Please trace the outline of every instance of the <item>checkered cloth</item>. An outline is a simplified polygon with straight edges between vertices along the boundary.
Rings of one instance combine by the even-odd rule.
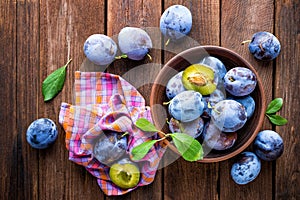
[[[145,101],[141,94],[129,83],[119,76],[107,73],[97,72],[81,72],[77,71],[75,74],[75,106],[67,103],[62,103],[59,115],[59,121],[66,133],[66,147],[69,152],[69,159],[74,162],[85,167],[91,174],[97,178],[98,184],[105,194],[110,195],[121,195],[133,190],[138,187],[150,184],[154,179],[160,160],[164,152],[163,148],[157,144],[153,146],[146,156],[139,162],[141,173],[140,183],[134,188],[125,190],[118,187],[111,182],[109,176],[109,167],[99,162],[93,155],[93,143],[104,130],[111,130],[119,132],[129,132],[127,153],[130,158],[131,149],[143,142],[152,139],[157,139],[157,134],[145,133],[138,129],[134,124],[138,118],[146,118],[151,121],[150,109],[145,105]]]

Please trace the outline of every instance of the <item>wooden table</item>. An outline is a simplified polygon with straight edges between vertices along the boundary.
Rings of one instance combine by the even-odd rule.
[[[1,129],[0,140],[0,168],[1,172],[0,199],[142,199],[300,199],[300,145],[299,138],[300,128],[299,124],[300,74],[300,2],[296,0],[225,0],[195,0],[181,1],[169,0],[161,1],[151,0],[145,1],[87,0],[62,0],[58,1],[18,0],[11,1],[2,0],[0,4],[0,79],[1,83],[0,118]],[[83,51],[83,43],[90,34],[103,33],[113,37],[125,26],[148,27],[158,27],[162,11],[173,4],[183,4],[191,10],[193,17],[193,27],[189,36],[202,45],[215,45],[229,48],[240,54],[255,67],[262,79],[268,103],[275,97],[283,97],[284,105],[279,114],[289,119],[288,125],[273,127],[266,118],[261,129],[274,129],[284,138],[285,152],[276,162],[262,162],[262,169],[257,179],[248,185],[239,186],[230,179],[230,169],[234,159],[213,164],[190,163],[181,159],[158,171],[155,181],[151,185],[139,188],[123,197],[106,197],[98,186],[95,179],[82,167],[68,160],[68,153],[65,147],[63,128],[58,123],[58,115],[61,102],[72,102],[74,78],[74,71],[78,70],[85,59]],[[248,39],[257,31],[268,31],[274,33],[281,40],[282,50],[278,58],[271,62],[260,62],[254,59],[246,47],[240,45],[241,41]],[[59,137],[51,148],[44,150],[33,149],[27,144],[25,134],[28,126],[32,121],[41,117],[47,117],[54,120],[59,128]],[[68,57],[74,59],[67,70],[66,82],[62,92],[52,101],[45,103],[41,91],[42,81],[53,71],[66,63]],[[109,67],[108,71],[122,75],[127,71],[146,63],[151,63],[149,59],[137,62],[126,60],[117,61]],[[150,52],[153,58],[153,63],[166,63],[174,54],[154,49]],[[154,79],[160,68],[150,68],[139,75]],[[138,88],[149,104],[151,84]],[[132,76],[128,82],[136,81],[136,76]]]

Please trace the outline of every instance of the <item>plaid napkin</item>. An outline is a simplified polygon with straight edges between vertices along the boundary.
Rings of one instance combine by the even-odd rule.
[[[134,188],[125,190],[118,187],[111,182],[109,176],[109,167],[99,162],[93,155],[93,144],[96,138],[106,130],[111,130],[119,132],[129,132],[127,153],[129,157],[132,149],[143,142],[152,139],[158,139],[156,134],[145,133],[137,128],[134,124],[138,118],[146,118],[151,122],[151,116],[149,107],[145,106],[145,101],[141,94],[130,84],[121,77],[112,74],[99,72],[83,72],[75,71],[75,105],[62,102],[59,115],[59,121],[66,133],[66,147],[69,152],[69,159],[74,162],[85,167],[91,174],[97,178],[98,184],[105,194],[110,195],[121,195],[133,190],[138,187],[150,184],[154,179],[160,160],[164,152],[163,148],[157,144],[151,148],[149,152],[139,163],[141,174],[140,183]]]

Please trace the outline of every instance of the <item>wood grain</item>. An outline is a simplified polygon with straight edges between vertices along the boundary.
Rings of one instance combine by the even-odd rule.
[[[0,192],[3,199],[17,199],[17,195],[16,188],[18,188],[18,137],[17,123],[16,119],[17,113],[16,96],[17,92],[16,88],[17,80],[17,68],[16,45],[16,37],[17,33],[16,26],[17,20],[16,14],[17,8],[15,3],[8,1],[1,1],[0,4],[0,72],[0,85],[1,83],[0,92],[1,97],[0,100],[0,125],[2,130],[0,136],[0,152],[1,150],[0,159],[1,160],[0,167],[1,171]]]
[[[179,159],[172,164],[164,168],[164,199],[218,199],[218,184],[219,164],[217,163],[208,164],[194,163],[190,163],[182,159]],[[170,44],[171,52],[178,52],[194,46],[209,44],[218,46],[220,43],[220,14],[219,1],[215,0],[211,1],[198,1],[194,0],[186,1],[176,1],[166,0],[163,8],[166,9],[170,6],[176,4],[181,4],[189,8],[192,14],[193,24],[191,32],[188,36],[190,37],[179,45],[174,44]],[[166,62],[175,55],[168,52],[164,52],[165,63]],[[194,42],[190,41],[194,39]]]
[[[276,162],[275,185],[274,185],[276,193],[276,199],[294,199],[292,200],[300,199],[300,192],[299,188],[300,182],[300,142],[299,137],[300,127],[298,123],[300,119],[299,112],[300,106],[299,102],[300,84],[300,70],[299,72],[300,61],[299,57],[300,53],[300,1],[276,1],[275,30],[275,35],[280,39],[282,51],[276,61],[275,97],[282,97],[284,101],[282,110],[278,113],[288,119],[288,124],[281,127],[276,127],[275,131],[280,134],[284,141],[284,153]]]
[[[56,142],[52,148],[40,152],[39,157],[39,189],[40,199],[94,199],[95,196],[100,199],[104,197],[94,177],[90,174],[81,166],[75,164],[68,160],[68,152],[65,146],[65,138],[63,129],[58,123],[58,116],[61,102],[65,102],[72,103],[73,96],[74,71],[79,70],[82,63],[85,59],[83,52],[83,45],[88,36],[92,34],[104,31],[104,2],[99,0],[82,1],[61,0],[63,1],[41,1],[40,8],[40,67],[39,76],[43,79],[52,72],[66,63],[69,58],[73,59],[67,70],[66,81],[62,92],[55,97],[52,101],[45,103],[42,98],[41,93],[36,94],[39,100],[39,117],[50,117],[56,122],[59,128],[59,136]],[[42,79],[39,83],[40,88]]]
[[[39,162],[38,157],[39,151],[30,147],[26,140],[26,130],[30,123],[38,117],[37,96],[39,92],[39,54],[39,28],[38,24],[39,14],[39,1],[23,1],[17,3],[17,48],[16,52],[17,58],[17,96],[16,98],[17,102],[17,114],[16,118],[17,122],[18,144],[18,165],[16,166],[18,169],[18,199],[25,197],[29,199],[39,199],[39,187],[38,183],[39,169]]]
[[[273,32],[274,19],[273,21],[274,12],[273,1],[270,0],[266,1],[245,1],[231,0],[229,1],[222,1],[221,10],[221,46],[231,49],[239,54],[251,63],[258,73],[262,81],[265,91],[267,103],[272,99],[272,83],[273,79],[272,77],[273,71],[272,62],[260,62],[254,59],[254,58],[250,53],[247,46],[242,46],[241,42],[248,39],[251,39],[254,33],[260,31],[266,31]],[[256,180],[244,186],[240,186],[234,183],[230,176],[231,167],[234,162],[234,158],[227,161],[222,162],[220,166],[220,189],[221,187],[220,196],[221,199],[272,199],[272,163],[268,162],[262,162],[262,170]],[[270,129],[271,126],[266,119],[262,129]],[[247,150],[251,151],[251,146]]]

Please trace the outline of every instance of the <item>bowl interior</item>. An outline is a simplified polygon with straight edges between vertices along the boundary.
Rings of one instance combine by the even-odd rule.
[[[255,111],[252,117],[247,122],[242,129],[238,130],[238,138],[234,146],[227,150],[221,151],[212,150],[201,160],[198,162],[215,162],[228,159],[236,155],[241,152],[251,144],[258,132],[259,132],[263,122],[265,110],[265,96],[261,81],[256,71],[249,63],[236,53],[226,48],[215,46],[201,46],[189,49],[177,55],[167,62],[157,77],[151,91],[150,102],[151,110],[153,121],[156,127],[161,127],[162,131],[166,132],[170,132],[166,121],[166,114],[161,113],[167,113],[167,106],[162,106],[163,102],[169,101],[166,95],[166,87],[168,80],[176,74],[192,64],[198,63],[201,59],[208,55],[213,56],[221,60],[228,70],[238,66],[249,68],[256,74],[258,82],[255,90],[250,94],[255,101],[256,105]],[[172,150],[176,150],[173,146],[166,141],[166,144],[170,146]],[[169,114],[167,117],[170,118]]]

